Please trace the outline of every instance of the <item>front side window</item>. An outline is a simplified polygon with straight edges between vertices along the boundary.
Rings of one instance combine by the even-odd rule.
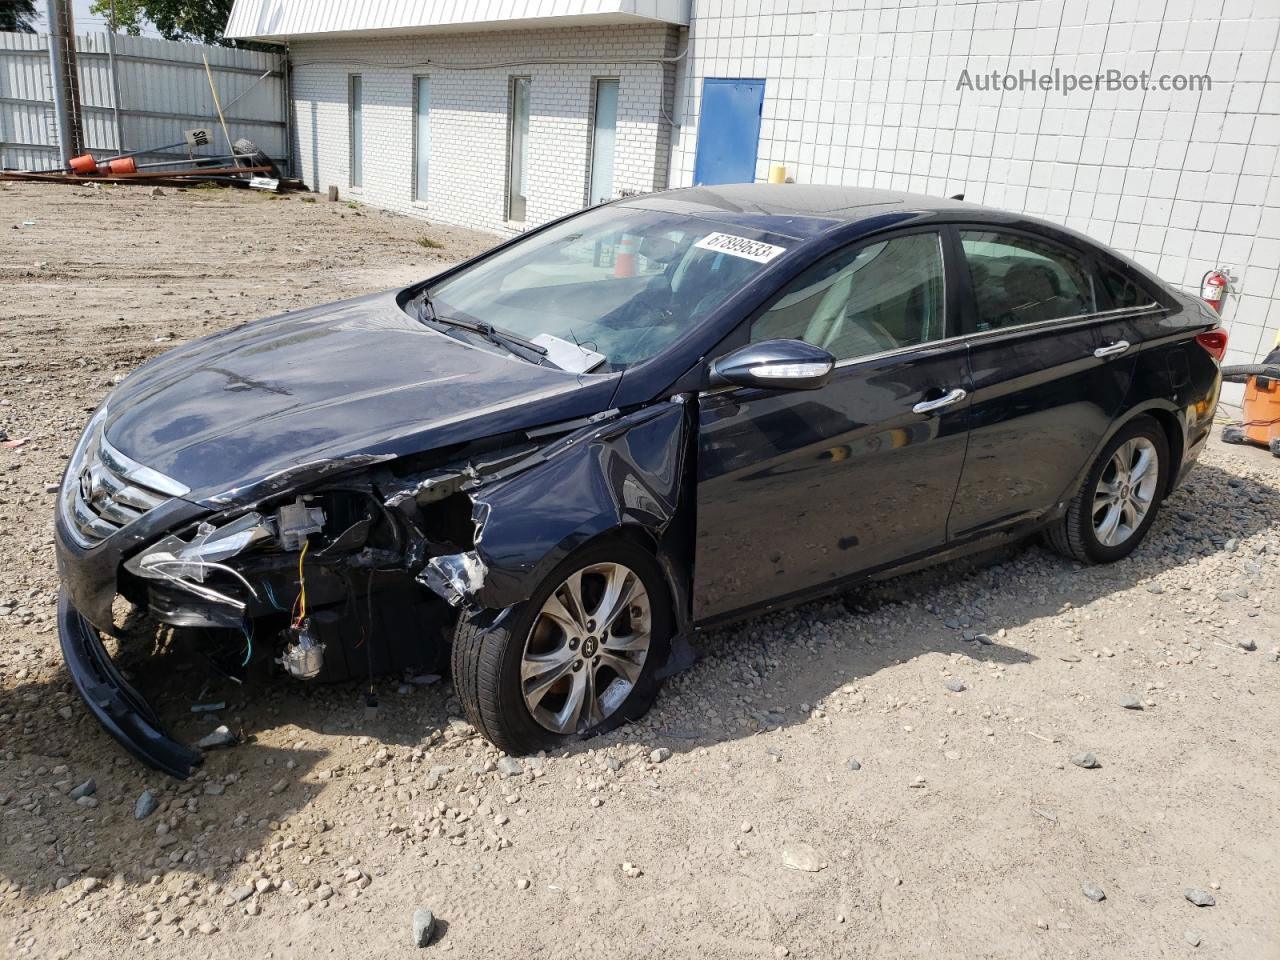
[[[653,356],[700,323],[710,312],[739,290],[774,257],[784,253],[786,240],[745,230],[731,236],[724,225],[671,213],[607,204],[534,234],[428,289],[437,315],[484,322],[532,340],[543,333],[605,355],[607,363],[602,371],[619,370]]]
[[[776,302],[752,323],[750,340],[799,339],[828,350],[839,361],[931,342],[944,337],[944,277],[940,235],[931,231],[892,238],[838,253],[814,265],[790,283]]]
[[[1096,302],[1092,279],[1087,268],[1078,257],[1055,244],[1034,237],[995,231],[961,230],[960,235],[972,282],[976,308],[973,333],[1085,315],[1095,312]]]
[[[350,151],[350,187],[362,187],[362,164],[363,142],[362,115],[362,76],[352,74],[349,79],[349,129]]]

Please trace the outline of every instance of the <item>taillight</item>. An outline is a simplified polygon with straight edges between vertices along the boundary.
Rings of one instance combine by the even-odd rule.
[[[1195,338],[1198,344],[1210,354],[1216,361],[1221,362],[1227,348],[1228,336],[1225,330],[1219,328],[1199,334]]]

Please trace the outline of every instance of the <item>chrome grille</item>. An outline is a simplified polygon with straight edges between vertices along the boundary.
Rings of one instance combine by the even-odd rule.
[[[125,456],[100,436],[86,448],[83,462],[71,465],[77,472],[67,480],[62,499],[67,524],[82,546],[91,546],[108,538],[159,505],[189,492],[187,487]]]

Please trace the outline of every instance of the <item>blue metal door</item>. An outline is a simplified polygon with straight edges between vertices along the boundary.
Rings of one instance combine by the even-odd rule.
[[[731,79],[709,78],[703,81],[703,87],[694,177],[695,184],[749,183],[754,181],[765,81],[761,79]]]

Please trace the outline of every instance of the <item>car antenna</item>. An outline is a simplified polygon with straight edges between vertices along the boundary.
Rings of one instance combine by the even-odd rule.
[[[965,197],[965,193],[959,193],[948,198],[956,201],[963,201]]]

